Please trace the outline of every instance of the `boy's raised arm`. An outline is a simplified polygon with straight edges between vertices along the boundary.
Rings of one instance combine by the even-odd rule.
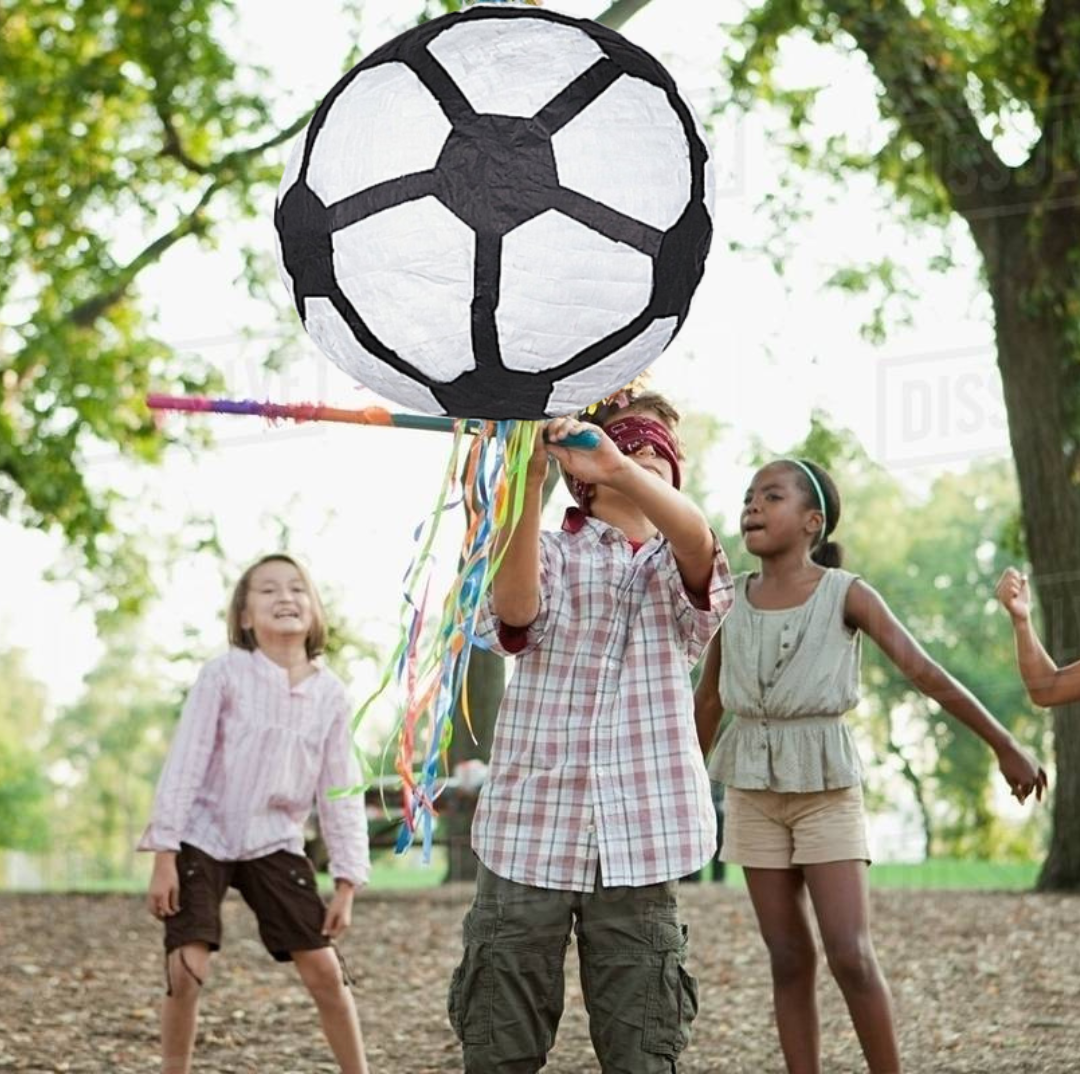
[[[540,608],[540,524],[544,483],[547,472],[547,455],[542,430],[538,431],[533,454],[528,467],[522,515],[507,544],[500,537],[495,550],[503,555],[492,584],[492,611],[504,624],[514,627],[527,627],[536,619]]]
[[[573,476],[588,483],[605,484],[635,503],[661,534],[668,540],[687,591],[695,598],[707,596],[712,574],[715,549],[715,539],[704,513],[688,498],[668,483],[621,452],[602,429],[568,418],[563,418],[549,423],[550,452]],[[558,440],[589,428],[599,433],[600,443],[595,449],[569,449],[559,445]]]
[[[712,576],[716,541],[704,513],[685,495],[629,458],[624,458],[626,468],[610,481],[610,485],[637,504],[645,515],[668,541],[687,590],[694,598],[707,596]]]

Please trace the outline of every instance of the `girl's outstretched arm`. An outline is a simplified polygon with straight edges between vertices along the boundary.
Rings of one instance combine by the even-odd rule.
[[[1039,800],[1047,785],[1046,774],[1034,757],[1024,750],[971,693],[931,658],[895,616],[878,593],[863,581],[855,581],[849,589],[845,606],[845,619],[848,624],[861,630],[873,640],[919,691],[936,701],[948,712],[986,742],[996,754],[1000,770],[1021,805],[1033,790]]]
[[[1003,572],[996,589],[997,598],[1011,617],[1020,673],[1032,703],[1043,708],[1080,700],[1080,662],[1075,662],[1059,669],[1039,639],[1032,622],[1030,589],[1027,577],[1012,567]]]
[[[723,715],[723,705],[719,690],[719,679],[721,667],[721,634],[718,630],[707,649],[700,677],[694,691],[694,710],[696,729],[702,753],[707,755],[711,748]]]

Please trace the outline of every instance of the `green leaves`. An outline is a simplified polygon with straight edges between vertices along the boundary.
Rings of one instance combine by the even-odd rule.
[[[277,182],[279,169],[269,152],[304,123],[299,116],[282,131],[264,93],[269,73],[241,65],[225,45],[233,15],[229,0],[168,0],[150,5],[142,0],[14,0],[6,5],[0,29],[0,185],[8,211],[0,234],[0,508],[32,527],[59,528],[92,569],[118,554],[111,497],[88,487],[84,474],[86,455],[110,450],[147,463],[158,460],[166,441],[141,403],[151,384],[181,386],[188,393],[209,393],[221,385],[208,367],[194,357],[178,357],[148,330],[149,307],[136,290],[140,275],[186,239],[212,237],[218,216],[251,217],[257,210],[256,193]]]
[[[99,877],[135,876],[135,844],[149,816],[155,783],[180,706],[180,696],[169,684],[161,656],[142,640],[138,626],[129,621],[122,633],[107,637],[105,655],[88,677],[80,701],[62,711],[51,728],[48,753],[57,766],[58,781],[53,796],[56,841],[68,854],[90,859]]]
[[[881,345],[886,340],[889,329],[896,324],[910,325],[911,319],[907,304],[919,298],[907,273],[887,256],[877,262],[857,267],[845,267],[834,272],[826,281],[825,285],[857,294],[868,294],[874,299],[874,305],[869,318],[860,329],[862,335],[870,344]]]
[[[44,688],[27,674],[22,652],[13,650],[0,653],[0,848],[27,851],[42,851],[47,846],[50,833],[47,810],[48,782],[45,775],[42,751],[45,737],[45,718],[46,702]]]

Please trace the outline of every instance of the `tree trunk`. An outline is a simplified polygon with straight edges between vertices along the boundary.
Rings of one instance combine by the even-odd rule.
[[[1047,648],[1058,665],[1080,658],[1080,503],[1071,473],[1068,451],[1070,436],[1067,415],[1066,358],[1075,352],[1062,319],[1043,305],[1032,305],[1038,283],[1050,279],[1062,284],[1071,277],[1067,245],[1061,245],[1059,223],[1052,220],[1042,225],[1048,240],[1039,251],[1032,251],[1031,224],[1026,214],[1000,219],[994,227],[993,262],[988,261],[997,332],[998,359],[1021,498],[1025,537],[1043,617]],[[1038,881],[1041,889],[1080,889],[1080,703],[1054,709],[1056,776],[1053,793],[1053,831],[1049,852]]]
[[[1044,890],[1080,890],[1080,779],[1080,705],[1073,704],[1054,709],[1055,757],[1057,767],[1055,788],[1053,794],[1053,832],[1049,851],[1038,880],[1038,888]]]
[[[493,733],[505,682],[505,660],[490,651],[474,649],[470,656],[468,672],[468,702],[476,743],[470,734],[460,707],[456,710],[449,756],[451,766],[473,759],[489,762]],[[473,881],[476,876],[478,861],[471,847],[471,828],[477,793],[457,790],[448,793],[443,810],[448,854],[446,881]]]

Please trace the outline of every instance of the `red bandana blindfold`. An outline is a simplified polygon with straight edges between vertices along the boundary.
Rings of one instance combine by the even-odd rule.
[[[657,455],[667,460],[672,470],[673,486],[678,490],[681,486],[681,472],[677,447],[674,437],[664,424],[638,415],[631,415],[619,419],[602,428],[624,455],[632,455],[645,445],[652,446]],[[581,508],[587,510],[589,501],[589,486],[569,475],[569,485],[575,500]]]

